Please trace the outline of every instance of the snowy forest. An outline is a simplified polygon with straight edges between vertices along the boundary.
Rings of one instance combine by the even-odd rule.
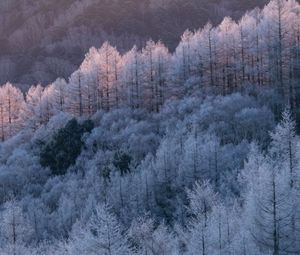
[[[295,0],[272,0],[267,4],[248,11],[237,20],[228,16],[218,24],[208,23],[198,30],[185,30],[175,50],[158,40],[148,40],[144,46],[131,44],[131,49],[119,51],[117,46],[107,40],[100,48],[90,47],[79,68],[72,73],[69,78],[59,77],[48,85],[34,84],[25,91],[11,81],[0,86],[0,255],[275,255],[300,254],[300,102],[300,4]]]

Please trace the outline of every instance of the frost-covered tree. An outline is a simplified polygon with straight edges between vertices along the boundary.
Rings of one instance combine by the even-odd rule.
[[[193,254],[200,253],[203,255],[209,254],[210,238],[208,231],[209,227],[209,220],[212,213],[213,207],[217,204],[218,200],[217,196],[208,182],[201,183],[196,183],[194,189],[188,192],[188,196],[190,201],[190,209],[192,214],[194,218],[191,223],[189,231],[189,241],[188,254]]]
[[[140,53],[135,45],[131,50],[126,53],[122,58],[122,64],[121,81],[125,87],[124,96],[123,94],[124,99],[124,103],[134,109],[141,107],[142,100],[141,95],[142,87],[142,61]]]
[[[22,108],[21,117],[26,124],[31,128],[34,130],[38,128],[39,126],[43,124],[43,117],[44,119],[41,102],[43,94],[44,88],[40,85],[36,85],[38,86],[34,86],[30,87],[30,88],[26,94],[24,106]]]
[[[74,229],[70,242],[71,250],[71,254],[88,254],[119,255],[123,255],[130,254],[130,250],[126,238],[122,235],[122,231],[120,226],[115,217],[109,211],[109,207],[100,205],[96,207],[94,212],[91,217],[85,225],[78,225]]]
[[[289,184],[288,179],[283,173],[279,173],[277,169],[272,168],[272,166],[266,163],[259,168],[259,174],[256,185],[251,188],[246,199],[246,205],[247,209],[246,211],[249,222],[250,231],[254,241],[263,253],[264,252],[271,251],[275,255],[290,251],[293,251],[292,242],[293,241],[291,237],[289,239],[289,231],[291,231],[291,218],[292,203],[288,186]]]
[[[299,155],[298,149],[299,150],[297,142],[298,140],[296,134],[296,123],[292,118],[290,110],[286,109],[282,115],[282,120],[271,134],[271,139],[272,139],[270,151],[272,157],[281,165],[282,169],[288,169],[288,173],[290,177],[290,185],[292,189],[295,182],[297,182],[299,177],[297,172],[299,171],[299,162],[298,153]]]
[[[53,95],[51,99],[52,102],[56,111],[60,111],[62,112],[66,111],[66,106],[67,88],[67,84],[65,80],[63,79],[58,79],[51,85],[52,87]]]
[[[1,214],[1,220],[0,243],[0,254],[16,255],[23,254],[27,254],[27,245],[32,241],[31,239],[33,234],[33,230],[27,218],[24,214],[21,207],[16,201],[13,200],[8,202],[4,206],[4,210]]]
[[[20,113],[22,108],[24,104],[24,98],[22,92],[11,84],[7,83],[0,87],[0,135],[2,143],[6,139],[16,134],[20,129],[22,125],[22,122],[20,118]]]
[[[107,111],[113,108],[118,107],[120,102],[119,79],[119,75],[120,69],[119,71],[120,56],[117,50],[113,47],[107,42],[102,45],[102,47],[98,50],[99,58],[99,62],[97,67],[98,69],[98,80],[101,92],[103,96],[103,109]]]
[[[170,60],[170,58],[168,50],[161,42],[156,43],[154,46],[152,54],[152,66],[153,64],[152,71],[152,76],[150,80],[152,79],[153,84],[152,85],[151,92],[152,96],[151,97],[153,102],[152,103],[152,107],[154,111],[159,112],[166,99],[170,96],[167,81],[169,73],[169,69],[168,64]]]
[[[128,233],[129,238],[133,245],[134,250],[135,254],[143,255],[147,254],[151,255],[160,254],[172,255],[170,254],[178,254],[178,245],[176,237],[170,231],[165,225],[160,225],[156,228],[153,220],[146,217],[144,218],[138,218],[137,220],[133,221],[129,230]]]

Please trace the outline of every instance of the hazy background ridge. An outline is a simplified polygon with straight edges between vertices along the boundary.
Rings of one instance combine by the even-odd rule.
[[[161,39],[170,49],[175,49],[182,33],[188,28],[193,30],[202,26],[209,20],[215,24],[220,22],[226,15],[238,19],[246,10],[267,4],[267,0],[146,0],[38,0],[0,0],[0,84],[9,80],[15,83],[24,84],[33,84],[38,83],[47,84],[59,77],[68,77],[79,65],[88,49],[92,46],[99,47],[104,41],[109,40],[111,44],[116,45],[121,52],[129,49],[135,44],[142,46],[145,41],[151,38],[155,40]]]

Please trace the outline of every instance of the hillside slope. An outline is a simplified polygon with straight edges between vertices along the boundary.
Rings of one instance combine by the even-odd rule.
[[[140,49],[134,47],[125,54],[106,42],[100,48],[90,47],[80,67],[66,80],[59,78],[48,86],[32,85],[25,95],[20,89],[8,82],[0,88],[0,254],[13,255],[197,255],[223,254],[272,255],[300,254],[300,135],[300,5],[294,0],[273,0],[262,9],[248,11],[237,23],[228,16],[216,27],[209,24],[194,32],[185,31],[175,51],[169,50],[164,44],[150,40]],[[80,43],[94,43],[92,34],[81,36],[79,32],[69,36],[69,46],[47,44],[46,35],[42,42],[46,50],[58,48],[57,59],[69,48],[69,57],[80,56]],[[72,15],[54,19],[57,24],[79,22]],[[50,25],[47,31],[63,35],[64,31]],[[89,13],[98,12],[92,0]],[[44,58],[40,57],[35,67],[41,67]],[[12,7],[8,1],[5,7],[7,11]]]

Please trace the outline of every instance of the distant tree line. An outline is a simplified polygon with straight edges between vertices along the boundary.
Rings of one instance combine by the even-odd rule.
[[[247,10],[259,5],[261,8],[268,0],[257,0],[253,1],[241,0],[171,0],[85,0],[64,0],[56,1],[42,0],[38,1],[30,0],[2,0],[0,4],[0,84],[4,83],[9,80],[21,86],[40,82],[45,85],[53,81],[58,77],[66,78],[77,69],[86,51],[92,46],[100,47],[105,41],[109,41],[123,53],[131,48],[135,43],[140,49],[150,37],[155,41],[161,39],[173,51],[178,43],[180,36],[187,27],[192,30],[201,27],[209,20],[215,24],[221,22],[224,16],[230,16],[238,19]]]

